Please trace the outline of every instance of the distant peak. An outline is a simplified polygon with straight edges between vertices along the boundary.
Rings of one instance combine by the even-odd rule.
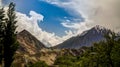
[[[104,30],[108,30],[108,29],[102,26],[98,25],[97,25],[91,29],[99,31]]]
[[[97,29],[101,29],[99,30],[103,29],[107,29],[105,27],[98,25],[96,25],[96,26],[92,28]]]

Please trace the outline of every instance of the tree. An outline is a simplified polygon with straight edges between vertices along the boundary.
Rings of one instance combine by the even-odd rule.
[[[4,11],[2,7],[0,10],[0,64],[2,64],[2,60],[3,54],[2,56],[3,52],[3,39],[4,27],[5,29],[4,24]]]
[[[112,32],[107,32],[109,33],[105,34],[105,41],[102,41],[98,43],[95,43],[93,46],[89,47],[92,49],[87,50],[83,55],[81,59],[83,60],[81,60],[82,62],[81,66],[84,67],[119,67],[120,63],[120,58],[119,60],[120,54],[120,39],[117,37],[119,37],[116,33]]]
[[[14,19],[16,19],[15,10],[15,4],[14,3],[10,3],[9,6],[7,13],[7,18],[5,22],[6,24],[5,25],[4,38],[4,44],[3,42],[4,46],[4,64],[5,66],[3,67],[10,67],[14,59],[14,55],[17,49],[19,44],[18,45],[17,38],[16,33],[17,35],[16,31],[16,27],[17,29],[16,22],[18,22]]]

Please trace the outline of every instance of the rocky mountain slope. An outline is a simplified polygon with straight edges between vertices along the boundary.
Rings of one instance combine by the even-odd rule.
[[[17,36],[17,39],[20,44],[19,49],[19,51],[24,52],[31,54],[34,54],[43,48],[46,48],[43,43],[42,43],[33,36],[32,34],[25,30],[21,31]]]
[[[105,28],[101,26],[98,26],[98,25],[94,27],[89,30],[85,31],[81,34],[77,36],[71,38],[60,44],[59,44],[53,48],[61,48],[59,49],[64,48],[73,48],[74,50],[74,48],[77,49],[78,49],[83,46],[91,46],[94,42],[98,42],[104,39],[104,34],[110,31],[110,30]]]
[[[16,52],[15,59],[13,63],[13,66],[20,67],[25,67],[25,65],[27,65],[29,63],[34,63],[41,60],[40,59],[41,54],[40,53],[42,52],[39,52],[43,49],[46,49],[46,45],[45,47],[43,43],[42,43],[37,39],[30,33],[26,30],[25,30],[21,31],[21,32],[17,34],[17,39],[20,45],[19,46],[17,51]]]
[[[21,31],[19,34],[18,32],[17,38],[20,45],[17,51],[16,52],[15,59],[13,63],[13,66],[16,67],[25,67],[27,65],[40,61],[46,61],[44,62],[51,66],[52,65],[53,65],[55,60],[56,60],[57,57],[67,55],[71,55],[76,56],[81,55],[82,52],[83,54],[83,50],[81,49],[78,50],[74,49],[64,49],[60,50],[62,49],[57,49],[47,48],[38,40],[31,34],[27,31],[25,30]]]

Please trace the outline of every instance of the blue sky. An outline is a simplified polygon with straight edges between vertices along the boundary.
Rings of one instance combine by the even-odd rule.
[[[65,20],[70,20],[70,24],[72,22],[80,22],[85,20],[78,14],[72,14],[69,12],[70,11],[66,9],[58,6],[56,5],[51,4],[44,1],[36,0],[14,0],[14,1],[16,4],[16,10],[23,13],[27,14],[29,17],[29,13],[31,10],[43,15],[44,17],[44,21],[43,19],[42,23],[38,23],[41,28],[46,31],[52,33],[53,31],[56,35],[61,36],[65,35],[64,31],[69,29],[67,28],[62,26],[61,23],[62,22],[67,21]],[[77,21],[73,19],[79,19],[81,20],[77,20]]]
[[[5,3],[3,4],[8,4],[9,2],[10,1],[14,1],[16,4],[16,8],[18,16],[19,17],[18,22],[20,22],[18,29],[19,28],[24,28],[26,29],[36,37],[42,42],[46,45],[50,44],[53,45],[53,46],[62,42],[69,38],[80,34],[84,31],[89,29],[96,25],[100,25],[113,30],[118,31],[116,32],[120,31],[120,6],[120,0],[84,0],[1,0]],[[39,22],[35,21],[38,20],[42,20],[43,16],[44,17],[43,21]],[[39,18],[37,17],[35,16],[39,16]],[[36,23],[32,23],[32,22],[36,22]],[[36,24],[37,22],[39,24]],[[24,17],[21,17],[22,16]],[[65,32],[66,31],[68,32]]]

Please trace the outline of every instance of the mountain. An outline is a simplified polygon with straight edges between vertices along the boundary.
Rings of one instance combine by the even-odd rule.
[[[33,63],[37,62],[41,60],[44,60],[42,61],[47,60],[44,58],[47,58],[46,55],[43,54],[45,54],[46,51],[45,50],[49,49],[35,37],[30,33],[26,30],[24,30],[20,32],[17,34],[17,40],[19,43],[20,44],[17,51],[16,50],[15,59],[13,63],[13,66],[18,67],[27,67],[25,66],[29,63]],[[54,63],[50,61],[48,56],[48,60],[49,64],[50,64]],[[41,51],[45,51],[45,52],[43,52]],[[16,65],[18,66],[15,66]]]
[[[24,52],[31,54],[35,54],[36,53],[43,48],[46,48],[43,43],[42,43],[32,35],[32,34],[25,30],[21,31],[19,34],[18,32],[17,39],[20,44],[20,46],[18,50],[18,51],[22,52],[26,53]]]
[[[78,50],[74,49],[63,49],[65,50],[57,49],[53,49],[47,48],[43,45],[45,44],[43,44],[32,35],[32,34],[25,30],[21,31],[21,32],[17,34],[17,39],[20,45],[17,51],[16,52],[15,59],[13,63],[13,66],[18,67],[26,67],[26,65],[30,63],[31,64],[32,64],[39,61],[43,61],[49,65],[53,65],[57,57],[67,55],[78,56],[82,54],[83,52],[83,50],[81,49]]]
[[[104,33],[106,33],[110,31],[110,30],[98,25],[94,27],[89,30],[83,32],[83,33],[69,39],[60,44],[59,44],[53,48],[60,48],[58,49],[67,48],[72,48],[75,49],[73,48],[78,49],[83,46],[91,46],[94,42],[98,42],[102,40],[104,40]]]
[[[17,52],[16,50],[15,58],[13,62],[13,66],[18,67],[27,67],[25,66],[29,63],[34,63],[38,61],[40,61],[41,52],[41,50],[46,49],[47,49],[46,46],[45,47],[43,43],[42,43],[37,39],[30,33],[26,30],[24,30],[20,32],[17,34],[17,40],[20,45],[19,46]]]

